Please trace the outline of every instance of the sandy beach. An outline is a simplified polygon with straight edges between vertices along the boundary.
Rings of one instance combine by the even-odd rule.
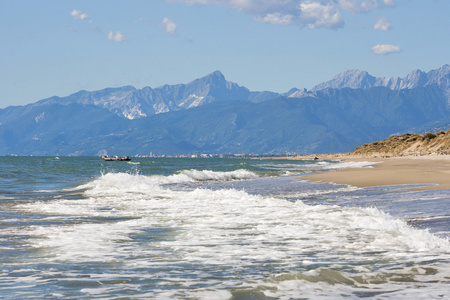
[[[414,156],[381,158],[369,158],[337,154],[338,155],[320,156],[319,159],[328,159],[350,161],[365,161],[377,163],[370,167],[338,170],[334,171],[328,171],[317,174],[302,176],[302,180],[325,182],[331,182],[339,184],[345,184],[360,187],[412,184],[432,184],[428,186],[416,188],[418,190],[445,189],[450,189],[450,156],[446,155]]]

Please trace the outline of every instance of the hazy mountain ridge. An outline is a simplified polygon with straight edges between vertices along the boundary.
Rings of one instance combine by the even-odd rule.
[[[54,97],[42,100],[37,103],[41,104],[54,103],[66,104],[73,103],[93,105],[106,109],[118,115],[129,119],[133,119],[150,116],[156,114],[163,113],[185,109],[207,104],[217,101],[228,101],[232,100],[241,101],[260,102],[280,96],[279,94],[270,92],[250,92],[247,88],[242,87],[237,84],[226,80],[221,72],[217,71],[202,78],[194,80],[186,84],[166,85],[155,88],[146,87],[139,89],[129,86],[117,88],[109,88],[93,92],[81,91],[66,97]]]
[[[449,66],[426,73],[411,72],[408,78],[411,88],[395,89],[385,86],[358,88],[349,88],[350,84],[357,87],[357,82],[374,84],[365,72],[360,72],[354,76],[347,76],[345,87],[340,89],[327,88],[320,90],[293,89],[282,95],[270,92],[253,92],[232,82],[228,82],[219,71],[186,84],[167,85],[153,89],[149,87],[137,90],[133,87],[111,88],[93,92],[81,91],[67,97],[54,97],[24,106],[10,107],[0,110],[0,155],[16,154],[21,155],[96,155],[103,154],[136,155],[157,154],[230,153],[320,153],[347,152],[362,144],[383,139],[393,134],[419,129],[425,132],[437,128],[446,128],[450,123],[450,109],[448,104]],[[424,73],[429,81],[423,83]]]
[[[427,73],[417,70],[411,72],[404,78],[393,77],[377,78],[370,75],[366,72],[357,70],[346,71],[335,76],[331,80],[317,85],[311,90],[293,88],[289,92],[281,94],[268,91],[259,92],[250,90],[235,83],[226,80],[224,76],[220,71],[216,71],[204,77],[192,81],[186,84],[166,85],[152,89],[148,87],[137,89],[131,86],[126,86],[118,88],[108,88],[94,92],[80,91],[66,97],[53,97],[39,101],[35,104],[44,104],[55,103],[66,104],[73,103],[94,105],[108,110],[118,115],[129,119],[133,119],[191,108],[219,101],[245,101],[256,103],[267,101],[282,96],[297,98],[315,96],[318,91],[329,89],[337,89],[350,88],[354,89],[378,87],[386,87],[393,90],[409,89],[426,86],[435,85],[447,91],[446,95],[450,100],[450,66],[446,65],[441,68]]]
[[[386,87],[393,90],[410,89],[435,85],[444,90],[450,90],[450,65],[444,65],[443,67],[426,73],[422,71],[418,70],[411,71],[405,78],[393,77],[374,77],[364,71],[356,70],[349,70],[341,73],[335,76],[329,81],[316,85],[311,91],[318,91],[330,88],[335,89],[350,88],[354,89],[378,87]]]

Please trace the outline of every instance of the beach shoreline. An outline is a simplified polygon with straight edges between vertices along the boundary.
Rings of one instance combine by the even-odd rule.
[[[330,182],[338,184],[345,184],[358,187],[389,186],[390,185],[428,185],[416,188],[414,189],[419,190],[450,189],[450,155],[401,156],[397,157],[376,157],[356,156],[349,153],[337,153],[339,154],[305,156],[300,159],[339,160],[347,162],[353,161],[358,162],[365,161],[374,163],[370,167],[341,169],[322,172],[303,176],[299,179],[316,182]]]

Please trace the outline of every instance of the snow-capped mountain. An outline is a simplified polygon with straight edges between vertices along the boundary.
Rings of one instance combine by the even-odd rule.
[[[39,101],[38,105],[53,103],[57,103],[65,105],[73,103],[99,106],[127,119],[134,119],[197,107],[207,104],[224,101],[242,101],[254,103],[259,103],[283,96],[292,98],[315,97],[316,92],[327,89],[340,89],[347,88],[356,89],[378,87],[386,87],[393,90],[407,89],[435,85],[443,89],[450,99],[450,66],[446,65],[441,68],[427,73],[417,70],[410,72],[405,78],[393,77],[374,77],[364,71],[356,70],[346,71],[335,76],[331,80],[317,85],[311,90],[293,88],[289,92],[282,94],[267,91],[261,92],[253,92],[233,82],[227,81],[221,71],[216,71],[204,77],[192,81],[186,84],[166,85],[156,88],[146,87],[139,89],[129,86],[114,88],[109,88],[93,92],[81,91],[66,97],[53,97]]]
[[[426,73],[422,71],[418,70],[411,71],[405,78],[395,77],[374,77],[364,71],[356,70],[351,70],[343,72],[335,76],[329,81],[316,85],[312,90],[313,92],[330,88],[333,89],[337,89],[350,88],[355,89],[377,87],[386,87],[393,90],[411,89],[415,88],[435,85],[444,90],[450,90],[450,65],[444,65],[443,67]]]
[[[192,81],[186,84],[166,85],[155,88],[145,87],[141,89],[137,89],[131,86],[127,86],[118,88],[109,88],[93,92],[81,91],[66,97],[54,97],[42,100],[38,104],[54,103],[65,104],[73,103],[94,105],[108,110],[120,116],[130,119],[135,119],[152,115],[197,107],[202,105],[220,101],[242,101],[259,102],[274,98],[281,95],[275,93],[267,92],[250,92],[247,88],[242,87],[237,84],[226,80],[222,72],[216,71],[204,77]]]

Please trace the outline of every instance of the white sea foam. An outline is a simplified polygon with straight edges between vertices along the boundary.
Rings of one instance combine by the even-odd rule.
[[[190,170],[183,170],[176,174],[165,177],[166,176],[156,176],[159,184],[180,183],[186,182],[207,181],[225,181],[240,180],[253,179],[258,178],[258,175],[250,171],[242,169],[226,172],[220,172],[208,170],[198,170],[192,169]]]
[[[413,229],[404,222],[374,208],[357,208],[322,205],[309,206],[299,201],[295,202],[249,194],[243,191],[198,189],[191,191],[176,191],[162,186],[174,179],[120,173],[106,174],[84,186],[86,198],[79,200],[57,200],[24,204],[19,207],[25,210],[49,214],[70,220],[88,217],[104,218],[111,221],[51,226],[33,226],[25,233],[37,237],[32,239],[34,248],[47,249],[47,260],[68,261],[120,262],[126,268],[157,268],[161,286],[168,285],[197,286],[182,295],[207,299],[209,297],[231,298],[227,288],[238,284],[244,290],[257,289],[268,297],[287,298],[322,296],[339,293],[348,297],[355,291],[379,290],[380,283],[388,291],[416,287],[413,281],[397,283],[400,276],[417,279],[425,276],[424,281],[443,280],[450,275],[449,263],[441,263],[450,257],[450,245],[448,240],[437,237],[423,230]],[[176,175],[174,182],[184,182],[188,178],[198,180],[230,180],[230,174],[222,173],[218,176],[202,171],[198,173],[186,171]],[[165,291],[152,296],[159,298],[176,296],[180,287]],[[222,270],[226,279],[212,273],[211,269]],[[424,275],[426,268],[435,270],[436,275]],[[259,272],[264,266],[270,266],[271,272]],[[181,271],[179,266],[192,266],[192,269]],[[97,289],[92,288],[86,292],[94,296]],[[208,288],[197,288],[199,284],[208,284]],[[308,292],[302,291],[301,286],[309,286]],[[183,272],[192,272],[188,279]],[[240,274],[238,281],[232,274]],[[440,263],[428,263],[440,259]],[[159,234],[148,234],[154,231]]]
[[[180,173],[198,181],[216,180],[220,181],[241,180],[258,178],[258,175],[250,171],[243,169],[233,171],[225,172],[216,172],[207,170],[199,171],[194,169],[192,170],[185,170]]]
[[[331,170],[338,169],[342,169],[361,168],[371,168],[371,167],[379,162],[360,161],[356,162],[354,161],[350,161],[348,162],[338,163],[336,164],[326,165],[326,169]]]
[[[294,170],[303,171],[307,171],[314,170],[312,171],[321,170],[319,171],[353,168],[362,168],[371,167],[379,162],[370,162],[366,161],[354,162],[351,161],[347,162],[323,161],[319,161],[314,163],[308,164],[270,164],[262,165],[260,166],[267,169],[280,170],[287,170],[287,172],[296,171]]]
[[[199,170],[184,170],[169,176],[156,175],[152,176],[146,176],[134,175],[126,173],[110,173],[104,174],[98,179],[81,186],[77,189],[86,189],[91,192],[94,191],[101,193],[105,192],[106,194],[126,192],[145,193],[152,190],[157,189],[161,186],[167,184],[185,183],[207,181],[226,181],[252,179],[258,178],[258,175],[248,170],[242,169],[228,172],[219,172],[207,170],[197,171]]]
[[[361,190],[361,188],[349,185],[342,187],[344,185],[337,185],[335,186],[339,186],[335,188],[322,189],[312,190],[305,192],[297,192],[284,194],[282,193],[278,195],[277,194],[277,198],[292,198],[301,199],[313,196],[325,195],[330,194],[349,192],[358,191],[356,190]],[[335,184],[330,183],[330,185],[334,185]],[[307,181],[302,181],[305,182]]]
[[[325,170],[326,170],[346,169],[351,168],[363,168],[372,167],[373,165],[379,163],[377,162],[372,162],[364,161],[356,162],[348,161],[350,162],[332,163],[323,162],[317,166],[318,169]]]
[[[143,219],[154,218],[153,224],[165,225],[165,220],[176,227],[188,227],[192,229],[191,234],[203,236],[205,232],[195,227],[208,228],[207,241],[210,237],[212,227],[220,230],[237,226],[245,232],[248,224],[252,224],[252,231],[273,235],[281,228],[283,233],[277,237],[281,241],[288,237],[295,238],[302,229],[309,239],[313,239],[316,228],[337,227],[330,235],[328,241],[338,237],[340,232],[350,234],[357,230],[361,233],[369,234],[366,241],[362,241],[360,236],[358,243],[345,243],[345,245],[329,244],[334,247],[355,248],[362,246],[366,249],[391,247],[393,249],[401,248],[419,250],[447,247],[448,243],[436,238],[432,235],[409,227],[402,221],[391,217],[373,208],[343,208],[336,206],[309,206],[299,202],[294,203],[280,199],[270,198],[248,194],[242,191],[230,190],[215,191],[204,189],[198,189],[188,192],[165,189],[154,182],[151,177],[125,174],[107,174],[85,186],[88,198],[81,200],[56,200],[48,202],[39,202],[23,205],[23,207],[41,210],[53,214],[109,216],[113,215],[135,217],[139,220],[120,222],[120,228],[127,228],[129,223],[138,226]],[[107,228],[113,228],[112,224],[108,224]],[[274,227],[272,223],[279,224]],[[86,231],[81,227],[81,231]]]

